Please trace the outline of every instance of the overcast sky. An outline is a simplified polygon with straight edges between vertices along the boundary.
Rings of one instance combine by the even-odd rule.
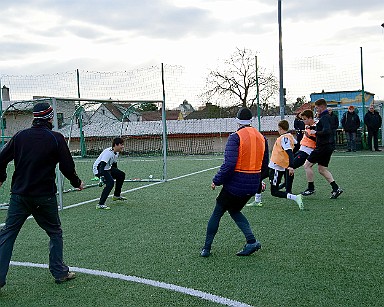
[[[64,72],[79,69],[94,71],[114,71],[134,69],[162,63],[180,65],[202,71],[215,67],[217,62],[230,56],[237,48],[248,48],[258,52],[259,65],[278,73],[278,45],[277,0],[75,0],[0,0],[0,75],[34,75]],[[310,97],[309,93],[324,90],[337,90],[338,82],[343,89],[356,90],[361,89],[360,73],[360,46],[363,50],[365,90],[376,94],[376,100],[384,98],[384,65],[384,30],[381,26],[384,21],[384,9],[383,0],[309,0],[282,0],[284,67],[284,84],[290,94]],[[307,80],[315,80],[301,89],[298,85],[304,80],[299,80],[298,73]],[[341,72],[337,65],[341,63],[340,59],[346,60],[346,69]],[[324,63],[328,65],[328,73],[323,72]],[[334,82],[335,88],[326,83]]]

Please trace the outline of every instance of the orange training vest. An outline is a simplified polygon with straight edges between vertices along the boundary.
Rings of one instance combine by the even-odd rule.
[[[250,173],[260,173],[265,149],[265,140],[262,134],[253,127],[246,127],[241,129],[236,132],[240,138],[240,142],[237,163],[235,167],[235,172]]]
[[[284,133],[286,134],[281,135],[276,141],[273,148],[271,156],[271,161],[280,166],[286,169],[289,165],[289,157],[288,155],[282,147],[281,144],[281,140],[283,137],[287,137],[289,139],[291,148],[293,149],[294,147],[294,140],[293,136],[289,133]]]
[[[304,135],[301,141],[300,140],[300,145],[307,146],[305,147],[313,148],[313,150],[316,146],[316,141],[311,139],[304,134]],[[311,136],[316,137],[316,134],[312,134],[310,133],[311,129],[307,128],[306,127],[306,132]]]

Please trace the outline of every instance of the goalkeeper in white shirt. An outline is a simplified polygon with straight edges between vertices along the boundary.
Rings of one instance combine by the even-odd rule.
[[[99,177],[101,181],[105,186],[102,192],[98,205],[96,205],[96,209],[110,210],[110,207],[105,204],[108,197],[114,186],[114,178],[116,182],[114,193],[112,200],[125,200],[127,199],[121,196],[121,191],[125,178],[125,173],[117,168],[117,161],[119,154],[124,148],[124,143],[122,138],[118,137],[113,139],[112,147],[106,148],[99,156],[96,160],[93,165],[93,172],[95,176]]]

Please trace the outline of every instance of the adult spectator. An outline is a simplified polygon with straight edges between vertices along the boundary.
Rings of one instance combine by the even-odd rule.
[[[365,115],[364,118],[364,122],[367,127],[368,133],[368,144],[369,150],[373,151],[372,150],[372,137],[373,139],[373,143],[375,152],[376,151],[381,151],[378,146],[378,134],[379,130],[382,125],[382,118],[378,112],[375,109],[373,104],[371,104],[368,111]]]
[[[350,151],[356,152],[356,139],[357,131],[360,126],[360,121],[359,117],[355,111],[354,105],[353,107],[352,105],[348,107],[348,111],[344,113],[341,123],[344,130],[346,134],[347,142],[347,152],[352,152]]]

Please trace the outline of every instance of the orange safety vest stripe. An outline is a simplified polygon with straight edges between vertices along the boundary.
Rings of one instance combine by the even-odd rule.
[[[304,135],[301,141],[300,140],[300,145],[302,145],[311,148],[315,148],[316,146],[316,141],[311,139],[304,134]],[[311,129],[307,128],[305,129],[308,134],[310,134],[310,136],[316,137],[316,135],[310,133]]]
[[[291,148],[293,149],[294,147],[294,140],[293,136],[289,133],[288,133],[281,135],[275,142],[271,156],[271,161],[280,166],[286,169],[289,165],[289,157],[285,150],[282,148],[281,144],[281,140],[283,137],[287,137],[289,139]]]
[[[265,140],[262,134],[254,128],[250,127],[246,127],[237,131],[240,141],[237,163],[235,167],[235,172],[250,173],[260,173],[261,171],[265,148]]]

